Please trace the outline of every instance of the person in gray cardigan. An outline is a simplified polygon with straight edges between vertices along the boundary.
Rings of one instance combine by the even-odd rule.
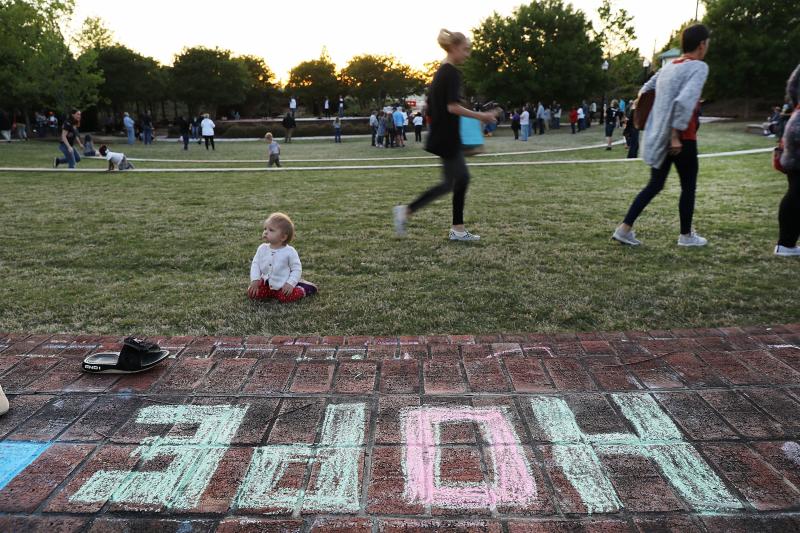
[[[699,126],[700,96],[708,75],[708,65],[703,62],[709,46],[710,32],[702,23],[685,28],[681,38],[683,55],[657,72],[640,90],[639,95],[655,90],[655,100],[644,131],[644,143],[643,158],[646,164],[651,167],[651,177],[649,183],[635,198],[622,224],[617,227],[612,238],[620,243],[635,246],[642,244],[631,227],[644,209],[663,188],[672,165],[677,169],[681,184],[681,194],[679,203],[680,227],[679,246],[704,246],[708,241],[695,233],[692,227],[698,166],[696,133]]]
[[[783,136],[784,151],[781,157],[781,165],[788,174],[788,189],[780,204],[779,213],[779,223],[780,231],[778,243],[775,249],[776,256],[791,257],[800,257],[800,249],[797,245],[800,234],[800,64],[791,75],[787,83],[787,100],[795,109],[785,126]]]

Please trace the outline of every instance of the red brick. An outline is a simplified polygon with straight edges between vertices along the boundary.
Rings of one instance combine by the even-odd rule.
[[[146,392],[165,375],[169,373],[178,360],[172,359],[167,359],[151,370],[146,372],[121,376],[114,386],[111,388],[111,392],[127,393],[132,392]]]
[[[629,433],[625,424],[609,404],[604,395],[598,394],[571,394],[563,397],[575,417],[576,421],[583,432],[589,434]]]
[[[111,439],[114,443],[127,444],[140,444],[144,438],[151,437],[160,436],[168,432],[172,425],[160,424],[147,424],[137,422],[136,418],[137,414],[135,412],[113,435]],[[186,402],[186,397],[170,397],[158,396],[158,402],[151,402],[146,399],[142,400],[142,407],[154,405],[179,405]]]
[[[510,356],[508,357],[503,357],[502,360],[511,379],[512,385],[515,391],[523,393],[554,392],[555,387],[545,373],[542,362],[539,358]]]
[[[311,526],[311,532],[316,533],[372,533],[372,520],[368,518],[316,518]]]
[[[515,431],[517,438],[520,443],[525,443],[529,442],[526,429],[518,410],[515,401],[513,397],[491,396],[477,396],[472,399],[472,403],[475,408],[499,408],[502,412]],[[480,443],[485,446],[490,445],[482,432],[478,430],[477,435]],[[504,442],[494,439],[494,445],[514,445],[514,442]],[[479,427],[475,425],[476,429]]]
[[[378,409],[375,433],[375,440],[376,444],[402,444],[401,425],[401,416],[403,411],[414,408],[419,406],[419,398],[416,396],[407,396],[393,395],[391,396],[381,396],[378,403]]]
[[[402,462],[402,447],[391,447],[375,446],[372,450],[372,468],[368,489],[367,512],[372,514],[413,515],[421,514],[425,511],[421,503],[409,503],[404,496],[405,478]]]
[[[701,524],[694,518],[689,516],[673,515],[665,515],[667,516],[641,517],[635,517],[633,519],[638,531],[642,533],[684,533],[692,531],[702,531]]]
[[[730,383],[734,385],[757,384],[762,384],[768,381],[766,377],[752,370],[740,362],[732,352],[705,352],[697,355],[701,358],[708,364],[721,376]]]
[[[772,356],[765,350],[761,351],[741,351],[736,353],[737,357],[752,370],[766,378],[766,381],[773,385],[787,385],[800,383],[800,374],[787,365]]]
[[[673,493],[670,485],[662,477],[660,472],[650,460],[644,457],[633,455],[611,455],[601,454],[601,460],[607,471],[620,500],[629,511],[636,512],[666,512],[686,510],[680,499]]]
[[[582,344],[579,342],[576,341],[572,342],[555,342],[553,345],[553,350],[556,355],[567,357],[577,357],[585,355]]]
[[[736,432],[712,409],[695,392],[666,392],[653,395],[670,416],[692,440],[726,440],[738,438]]]
[[[269,435],[268,443],[273,444],[285,444],[302,443],[311,444],[315,442],[318,424],[324,415],[325,400],[317,398],[294,398],[283,400],[280,410],[281,416],[275,420],[273,427]]]
[[[69,501],[71,497],[97,472],[103,470],[112,470],[129,471],[133,470],[139,459],[133,452],[137,448],[133,446],[122,446],[108,445],[100,448],[98,452],[87,461],[65,487],[58,491],[45,508],[45,512],[52,513],[97,513],[105,505],[106,501],[88,502]]]
[[[586,354],[593,355],[615,355],[615,352],[608,341],[602,340],[582,340],[581,343],[583,350]]]
[[[706,402],[710,404],[732,427],[745,437],[754,438],[766,438],[781,437],[784,433],[778,424],[767,417],[741,395],[733,391],[701,391],[700,394]]]
[[[494,358],[489,359],[465,360],[464,365],[465,371],[471,392],[504,392],[512,390],[503,372],[498,360]]]
[[[626,366],[622,364],[619,358],[615,357],[601,356],[603,357],[590,357],[584,358],[584,362],[589,369],[595,381],[602,390],[614,391],[625,390],[635,390],[643,388],[631,373],[626,371]]]
[[[50,401],[54,397],[49,395],[17,395],[9,398],[10,404],[10,410],[4,415],[0,417],[0,438],[2,438],[12,431],[21,423],[32,415]]]
[[[243,392],[249,394],[262,394],[285,391],[288,384],[289,380],[295,366],[295,362],[279,361],[260,360],[256,365],[254,370],[243,389]]]
[[[35,348],[49,339],[53,335],[30,335],[13,343],[3,352],[4,356],[15,355],[23,355],[29,353]]]
[[[709,365],[693,354],[689,353],[676,353],[663,358],[677,373],[686,384],[691,387],[720,387],[726,385],[725,381],[716,374]]]
[[[390,394],[419,393],[419,378],[418,363],[416,359],[400,360],[387,359],[383,361],[381,369],[380,389],[381,393]]]
[[[25,389],[30,392],[59,392],[65,389],[65,387],[82,376],[81,367],[70,360],[61,360],[57,359],[58,363],[49,370],[42,376],[29,384]]]
[[[730,443],[702,444],[703,452],[727,479],[757,510],[762,511],[796,508],[800,494],[775,473],[759,456],[744,444]]]
[[[42,453],[36,460],[6,485],[0,493],[0,512],[20,512],[31,513],[38,507],[59,484],[63,482],[81,461],[94,449],[94,445],[55,444]]]
[[[225,453],[201,497],[199,502],[195,509],[186,511],[207,514],[225,514],[229,511],[250,464],[254,448],[248,447],[231,447]]]
[[[763,533],[783,533],[791,531],[797,531],[800,527],[800,523],[797,519],[790,516],[703,516],[701,519],[709,533],[750,533],[754,532]]]
[[[800,370],[800,349],[792,347],[776,348],[770,347],[769,351],[771,355],[796,370]]]
[[[222,521],[216,529],[216,533],[300,533],[304,524],[302,520],[283,520],[271,519],[249,518],[229,518]]]
[[[142,400],[133,396],[102,396],[87,410],[85,414],[70,426],[61,436],[58,440],[81,441],[103,441],[106,437],[110,437],[127,421],[136,414],[139,408],[143,405]]]
[[[330,390],[334,369],[334,364],[330,363],[298,363],[289,391],[297,393],[321,393]]]
[[[179,359],[173,367],[172,372],[159,382],[155,387],[158,392],[164,393],[193,392],[202,382],[203,378],[216,362],[212,359]]]
[[[41,533],[77,533],[83,530],[87,522],[87,518],[55,516],[7,516],[0,516],[0,531],[8,532]]]
[[[214,523],[208,520],[197,520],[153,518],[111,518],[101,517],[94,521],[88,533],[183,533],[189,531],[193,533],[211,533]]]
[[[439,476],[442,484],[486,483],[482,470],[480,450],[476,447],[453,447],[443,446],[438,450],[439,456]],[[434,503],[431,507],[431,513],[435,516],[463,514],[465,510],[439,506]],[[470,515],[488,515],[492,511],[487,507],[470,509]]]
[[[196,390],[196,392],[227,394],[236,394],[245,383],[251,369],[256,362],[256,359],[242,358],[244,359],[227,359],[220,361],[214,369],[209,374],[204,381]]]
[[[752,447],[786,479],[796,487],[800,487],[800,444],[793,441],[771,441],[769,442],[757,442],[751,443]]]
[[[635,375],[644,386],[650,389],[658,389],[681,388],[685,386],[673,369],[661,358],[645,359],[638,355],[624,355],[620,357],[626,365],[627,369]]]
[[[544,364],[552,379],[556,386],[559,390],[582,391],[596,390],[596,387],[589,375],[583,368],[578,360],[571,358],[559,358],[557,359],[544,359]]]
[[[624,521],[619,519],[592,519],[588,520],[580,520],[535,521],[523,522],[509,521],[508,528],[509,533],[573,533],[579,531],[582,533],[627,533],[635,530]]]
[[[377,367],[375,362],[369,361],[344,361],[339,363],[336,377],[335,392],[341,393],[364,394],[370,393],[374,390]]]
[[[3,377],[2,385],[5,393],[14,393],[24,391],[26,385],[40,378],[51,368],[57,364],[60,360],[53,358],[25,358],[20,361],[10,370]],[[5,353],[2,357],[6,357]]]
[[[474,423],[467,421],[462,422],[458,422],[442,424],[439,428],[439,444],[449,445],[454,444],[477,444],[477,438],[476,431],[477,427]],[[443,407],[447,409],[456,409],[464,406],[471,407],[472,403],[469,398],[453,397],[428,396],[424,398],[424,402],[425,406],[438,407]]]
[[[379,533],[501,533],[502,529],[501,522],[475,519],[459,520],[429,519],[381,519],[378,524],[378,529]]]
[[[16,440],[47,441],[55,439],[62,431],[80,417],[96,399],[92,397],[66,396],[52,399],[48,404],[10,435],[7,439]]]
[[[263,442],[267,432],[272,425],[274,418],[277,413],[279,399],[253,398],[241,398],[236,405],[246,405],[248,408],[244,417],[235,435],[232,440],[232,444],[242,444],[257,445]],[[219,403],[230,403],[224,397]]]
[[[460,366],[457,361],[452,360],[448,361],[429,361],[424,364],[424,385],[426,394],[434,394],[461,393],[466,391],[466,387],[461,375]]]
[[[800,436],[800,404],[787,394],[779,389],[754,388],[743,391],[746,396],[759,407],[766,412],[782,426],[785,435],[795,437]]]

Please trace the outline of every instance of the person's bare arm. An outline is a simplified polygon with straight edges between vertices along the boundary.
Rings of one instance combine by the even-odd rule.
[[[458,103],[453,102],[448,104],[447,109],[449,113],[459,116],[463,116],[476,119],[484,123],[495,122],[496,118],[494,114],[485,112],[479,112],[473,111],[465,107]]]

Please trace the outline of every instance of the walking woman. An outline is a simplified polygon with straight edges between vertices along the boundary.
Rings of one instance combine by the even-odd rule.
[[[214,134],[215,132],[215,123],[210,119],[210,115],[206,112],[203,119],[200,124],[202,132],[202,136],[205,142],[205,147],[207,151],[209,148],[209,144],[210,142],[211,150],[215,150]]]
[[[655,100],[645,129],[643,159],[651,168],[651,177],[649,183],[635,198],[623,222],[615,231],[611,238],[623,244],[637,246],[642,243],[636,239],[632,226],[643,210],[664,187],[670,168],[674,164],[680,177],[681,193],[679,202],[680,226],[679,246],[705,246],[708,240],[694,233],[692,225],[695,203],[695,194],[698,171],[697,142],[697,130],[699,126],[700,98],[709,70],[704,60],[709,46],[710,31],[702,23],[685,28],[681,36],[682,56],[662,68],[640,90],[639,95],[655,90]]]
[[[394,207],[394,222],[397,235],[403,237],[406,233],[406,224],[409,217],[435,199],[452,191],[453,195],[453,213],[449,239],[455,241],[478,241],[480,237],[472,234],[465,229],[463,217],[465,199],[469,181],[469,174],[461,144],[460,131],[460,117],[469,117],[487,123],[497,120],[493,114],[473,111],[462,106],[462,76],[457,66],[463,64],[470,54],[470,43],[464,34],[441,29],[438,38],[438,43],[448,54],[435,74],[429,90],[427,108],[431,121],[425,149],[442,158],[443,168],[443,182],[425,192],[408,206],[401,205]]]
[[[800,248],[797,244],[800,233],[800,66],[799,64],[790,77],[787,84],[787,96],[788,100],[794,108],[794,111],[786,124],[783,135],[784,151],[780,162],[788,177],[788,189],[780,204],[779,213],[779,225],[780,229],[779,240],[775,250],[777,256],[790,257],[788,256],[800,257]]]
[[[54,158],[54,169],[63,164],[68,164],[69,169],[74,169],[81,158],[74,148],[76,142],[83,151],[84,147],[79,138],[78,129],[81,119],[81,110],[72,109],[62,125],[59,147],[64,156],[63,158]]]
[[[606,150],[608,151],[612,150],[613,138],[613,134],[618,120],[621,120],[620,115],[620,110],[618,106],[617,100],[612,100],[609,108],[606,113],[605,120],[605,134],[607,143]]]

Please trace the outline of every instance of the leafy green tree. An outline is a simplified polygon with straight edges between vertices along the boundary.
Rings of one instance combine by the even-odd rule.
[[[611,0],[604,0],[598,9],[598,13],[600,20],[600,28],[595,34],[596,40],[601,44],[605,57],[611,58],[634,49],[631,44],[636,39],[635,29],[633,25],[633,18],[626,10],[621,8],[616,10],[612,7]]]
[[[216,48],[195,47],[184,49],[180,54],[176,55],[172,70],[173,89],[177,98],[186,103],[191,114],[195,113],[201,105],[205,105],[215,113],[229,106],[235,106],[245,102],[248,85],[248,70],[243,62],[231,57],[230,51]]]
[[[97,50],[97,64],[105,79],[99,89],[103,104],[109,105],[115,114],[123,112],[126,105],[142,100],[144,87],[150,75],[150,71],[158,66],[152,58],[147,58],[122,45],[107,46]]]
[[[74,39],[75,43],[82,52],[92,49],[97,50],[110,47],[116,44],[111,31],[107,27],[102,19],[98,17],[87,17],[83,23],[80,31]]]
[[[716,98],[745,97],[749,109],[749,102],[753,99],[769,100],[773,102],[782,102],[787,78],[798,62],[800,46],[800,11],[796,2],[781,0],[705,0],[706,12],[703,22],[711,29],[711,46],[706,60],[710,68],[708,88],[709,95]]]
[[[517,8],[510,17],[502,17],[496,13],[484,20],[473,32],[472,55],[464,66],[465,80],[486,98],[515,103],[522,103],[535,98],[544,101],[558,99],[563,102],[577,101],[595,92],[601,80],[602,46],[592,34],[592,27],[584,13],[559,0],[541,0]]]
[[[73,1],[37,0],[0,0],[0,66],[0,105],[18,107],[27,113],[35,107],[42,106],[53,108],[63,113],[70,106],[85,107],[96,102],[98,97],[97,89],[103,78],[96,70],[94,54],[83,54],[76,58],[69,49],[60,28],[60,23],[72,14]]]
[[[329,96],[332,107],[338,95],[342,90],[341,84],[337,78],[335,65],[324,50],[318,59],[301,62],[290,71],[290,75],[284,91],[290,96],[295,95],[298,100],[298,105],[303,105],[310,111],[316,102],[319,110],[324,97]]]
[[[248,75],[248,80],[244,105],[245,114],[271,116],[274,109],[278,109],[279,103],[277,99],[279,92],[275,80],[274,72],[268,66],[263,58],[250,55],[246,55],[237,58],[246,68]]]
[[[354,56],[340,73],[340,78],[349,95],[356,98],[362,108],[367,108],[373,101],[383,105],[383,97],[401,99],[422,90],[425,84],[422,75],[416,72],[409,66],[401,63],[395,58],[391,56],[367,55]]]

